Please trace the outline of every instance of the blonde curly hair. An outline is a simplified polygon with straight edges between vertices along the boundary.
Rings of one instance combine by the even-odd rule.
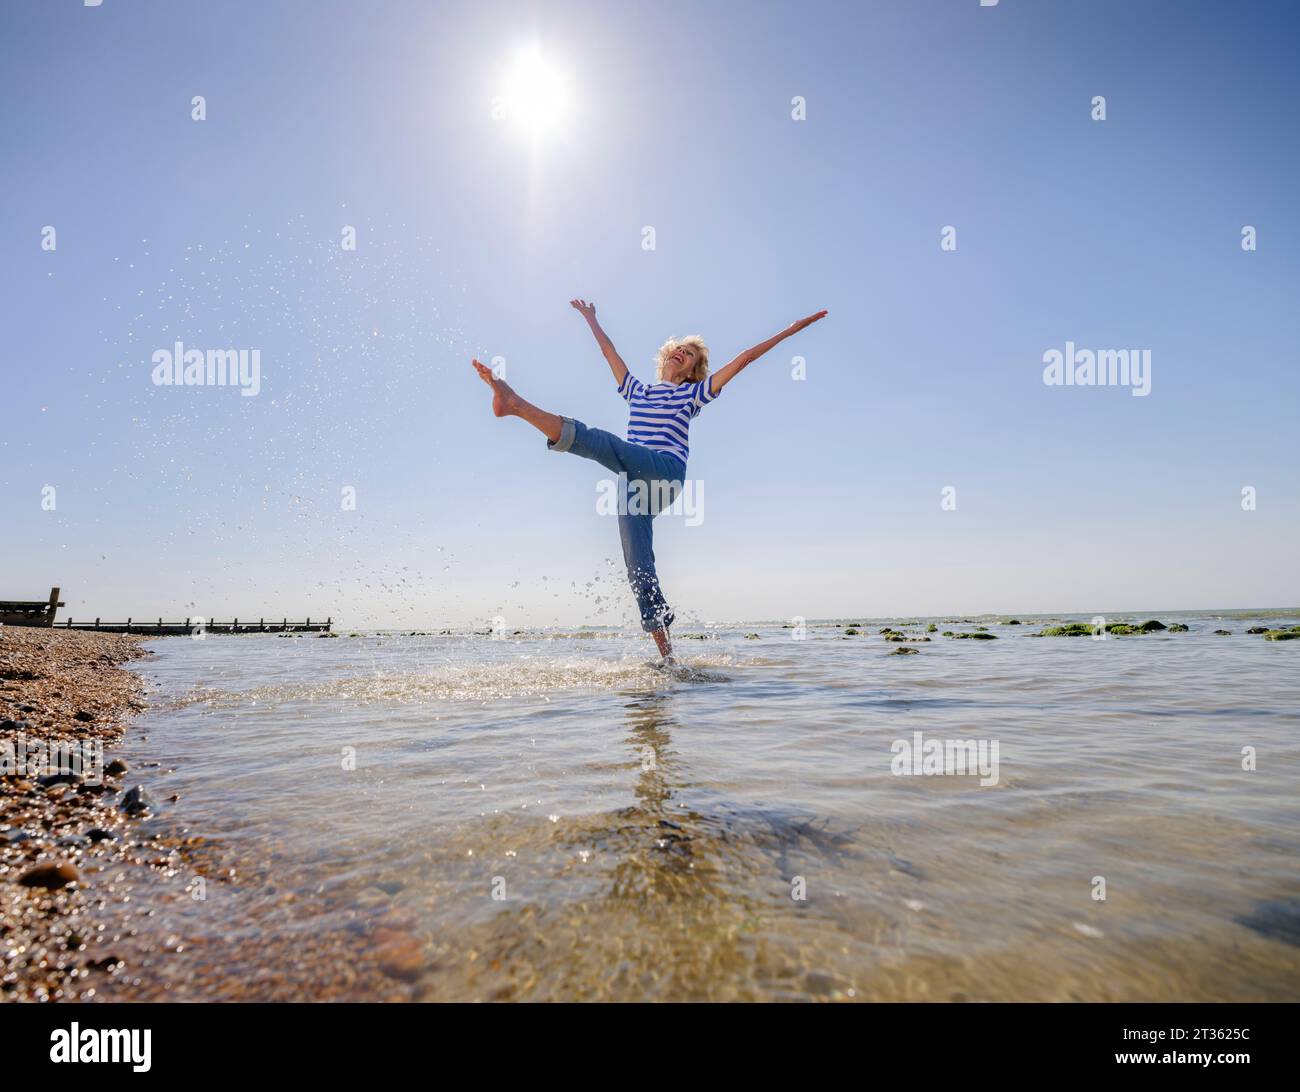
[[[697,351],[698,359],[693,373],[687,378],[687,382],[700,382],[709,375],[709,350],[702,338],[698,335],[689,335],[682,338],[671,338],[662,345],[658,351],[656,366],[656,381],[661,382],[668,357],[678,348],[690,346]]]

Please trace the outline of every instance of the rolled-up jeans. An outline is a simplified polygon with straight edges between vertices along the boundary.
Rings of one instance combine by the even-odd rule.
[[[606,431],[585,426],[582,422],[564,417],[560,439],[556,442],[546,441],[550,450],[568,452],[597,462],[611,471],[626,477],[625,491],[619,506],[618,523],[628,578],[637,601],[643,630],[650,632],[670,626],[675,618],[664,598],[657,575],[653,547],[653,520],[662,507],[660,500],[670,502],[682,489],[685,464],[675,456],[623,440]],[[648,509],[645,500],[648,495],[653,500]]]

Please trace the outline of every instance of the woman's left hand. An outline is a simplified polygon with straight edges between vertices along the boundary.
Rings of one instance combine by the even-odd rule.
[[[825,309],[793,323],[790,328],[793,333],[801,330],[825,317],[828,313]]]

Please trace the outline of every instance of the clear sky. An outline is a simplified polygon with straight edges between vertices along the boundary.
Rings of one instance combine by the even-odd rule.
[[[661,518],[656,547],[668,598],[686,620],[1294,605],[1300,603],[1296,313],[1300,297],[1300,9],[1290,3],[914,0],[850,3],[566,3],[103,0],[0,5],[0,290],[6,329],[0,445],[0,598],[39,598],[59,583],[73,617],[328,615],[354,626],[537,625],[631,622],[614,519],[596,514],[598,466],[551,453],[522,421],[495,421],[468,358],[504,357],[509,381],[540,406],[622,434],[627,411],[570,297],[588,297],[636,375],[652,380],[654,351],[668,335],[703,333],[718,365],[802,315],[827,307],[829,317],[748,369],[693,423],[690,476],[703,484],[703,522]],[[492,115],[520,49],[533,46],[570,81],[571,111],[542,133]],[[154,385],[152,354],[179,339],[188,347],[260,349],[261,390]],[[1084,348],[1151,350],[1151,391],[1044,384],[1044,352]],[[1241,248],[1243,226],[1257,228],[1257,250]]]

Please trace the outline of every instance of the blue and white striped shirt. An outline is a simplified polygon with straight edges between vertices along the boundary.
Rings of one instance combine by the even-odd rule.
[[[626,441],[676,456],[685,467],[689,450],[689,424],[702,408],[716,397],[711,391],[709,377],[700,382],[675,385],[663,381],[646,387],[628,371],[617,389],[630,406]]]

